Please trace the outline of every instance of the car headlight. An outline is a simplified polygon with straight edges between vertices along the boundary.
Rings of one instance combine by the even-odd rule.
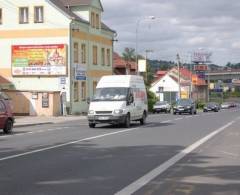
[[[114,114],[122,114],[123,112],[123,110],[121,109],[116,109],[118,110],[114,110]]]
[[[88,113],[90,115],[94,115],[94,110],[89,110]]]
[[[192,106],[187,106],[187,109],[190,109],[191,107]]]

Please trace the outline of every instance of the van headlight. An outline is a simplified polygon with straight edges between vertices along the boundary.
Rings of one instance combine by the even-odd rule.
[[[90,115],[94,115],[94,110],[89,110],[88,113]]]
[[[121,109],[116,109],[118,110],[114,110],[114,114],[122,114],[123,112],[123,110]]]

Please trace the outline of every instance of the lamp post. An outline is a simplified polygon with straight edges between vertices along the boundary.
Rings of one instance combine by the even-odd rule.
[[[138,66],[138,29],[141,21],[146,20],[152,20],[156,19],[155,16],[146,16],[148,17],[140,18],[138,19],[136,23],[136,49],[135,47],[136,58],[137,72],[138,76],[139,75]]]
[[[179,99],[181,99],[181,90],[180,77],[180,57],[178,53],[177,55],[177,59],[178,73],[178,85],[179,85],[178,89]]]

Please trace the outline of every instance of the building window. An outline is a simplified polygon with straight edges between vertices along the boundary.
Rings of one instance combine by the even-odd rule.
[[[93,64],[96,65],[98,64],[98,59],[97,61],[98,55],[97,48],[98,50],[97,46],[93,46]]]
[[[19,10],[19,22],[20,24],[24,24],[29,23],[29,11],[28,7],[20,7]]]
[[[100,22],[99,14],[96,14],[96,28],[99,29],[99,28],[100,24],[99,26]]]
[[[78,43],[75,42],[74,45],[74,63],[79,63],[79,56],[78,53],[79,55],[78,51],[79,53]]]
[[[95,27],[95,13],[93,11],[91,14],[91,25],[94,29]]]
[[[86,83],[87,82],[83,81],[81,83],[81,100],[84,101],[86,100]]]
[[[110,49],[107,49],[107,66],[110,66],[111,64],[111,58]]]
[[[34,7],[34,22],[37,23],[43,23],[44,21],[44,8],[41,6],[36,6],[38,7]]]
[[[75,81],[74,84],[74,102],[78,102],[79,100],[79,85],[78,81]]]
[[[86,44],[81,44],[81,60],[83,64],[86,64]]]
[[[97,94],[96,93],[97,82],[98,83],[97,81],[93,81],[93,95]]]
[[[101,64],[104,65],[105,65],[105,49],[103,47],[101,50]]]
[[[2,9],[0,7],[0,24],[2,24]]]

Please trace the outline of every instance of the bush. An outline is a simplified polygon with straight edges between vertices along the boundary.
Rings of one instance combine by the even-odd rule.
[[[157,102],[157,98],[154,93],[148,90],[147,89],[148,103],[148,109],[151,113],[153,109],[153,105]]]
[[[197,109],[203,109],[205,105],[205,103],[201,101],[197,101],[196,104]]]

